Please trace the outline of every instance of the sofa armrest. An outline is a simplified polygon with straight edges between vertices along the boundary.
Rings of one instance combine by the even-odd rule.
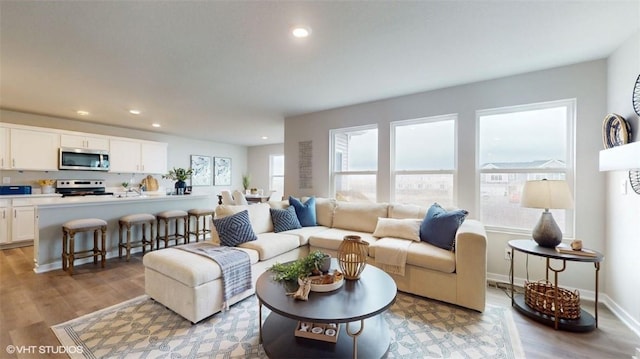
[[[460,305],[480,311],[484,311],[486,298],[487,247],[487,237],[484,227],[480,221],[472,219],[466,219],[459,228],[456,234],[455,244],[457,283],[457,300]]]

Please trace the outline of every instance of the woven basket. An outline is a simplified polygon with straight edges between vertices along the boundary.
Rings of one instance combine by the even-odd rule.
[[[530,307],[540,312],[555,318],[556,312],[555,304],[558,306],[558,318],[565,319],[576,319],[580,318],[580,300],[579,293],[576,289],[574,292],[558,287],[558,294],[559,298],[555,299],[555,287],[551,282],[541,280],[534,282],[525,282],[525,303]]]

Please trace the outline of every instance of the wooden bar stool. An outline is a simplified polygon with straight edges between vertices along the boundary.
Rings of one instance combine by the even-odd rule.
[[[132,248],[142,247],[143,254],[145,253],[147,244],[149,246],[149,250],[153,251],[154,243],[156,219],[155,215],[144,213],[140,214],[135,214],[124,216],[119,219],[119,258],[122,258],[123,250],[124,248],[126,251],[126,260],[130,261],[130,252]],[[131,228],[136,225],[141,225],[142,234],[142,238],[133,242],[131,239]],[[126,227],[126,242],[123,236],[123,231]],[[147,237],[147,225],[149,229],[149,237]]]
[[[164,248],[168,248],[169,241],[174,240],[176,241],[176,245],[179,244],[179,239],[183,239],[184,244],[189,243],[187,222],[188,220],[188,214],[186,211],[178,210],[169,210],[156,214],[157,222],[157,247],[159,250],[160,240],[164,241]],[[171,220],[175,220],[174,234],[169,232],[169,224]],[[181,235],[179,232],[179,220],[182,220],[183,224],[183,231]],[[162,236],[160,233],[160,228],[164,222],[164,232]]]
[[[201,234],[204,241],[207,235],[206,234],[212,231],[206,227],[206,221],[209,216],[213,216],[214,212],[214,209],[190,209],[188,212],[188,221],[189,227],[188,234],[191,235],[191,234],[195,235],[196,242],[198,242]],[[192,228],[191,219],[194,218],[195,230]],[[200,227],[200,219],[202,219],[202,227]]]
[[[63,233],[62,258],[62,266],[64,271],[68,271],[73,276],[74,260],[84,258],[93,257],[93,263],[97,265],[98,257],[101,257],[101,267],[105,268],[106,252],[106,242],[107,222],[101,219],[93,218],[72,220],[64,223],[62,227]],[[75,251],[75,235],[80,232],[93,232],[93,248],[88,250]],[[99,232],[101,232],[101,244],[98,243]]]

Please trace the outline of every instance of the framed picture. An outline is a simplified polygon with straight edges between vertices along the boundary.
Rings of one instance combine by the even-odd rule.
[[[212,186],[212,158],[209,156],[191,155],[191,167],[192,171],[191,180],[191,186]]]
[[[214,185],[219,186],[231,186],[231,158],[223,157],[214,157]]]

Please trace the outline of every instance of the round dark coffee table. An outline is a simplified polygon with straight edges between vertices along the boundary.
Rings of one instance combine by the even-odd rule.
[[[256,293],[259,303],[260,339],[267,356],[274,358],[304,357],[309,358],[343,358],[347,357],[380,358],[387,352],[390,342],[390,335],[387,324],[383,317],[378,315],[388,309],[395,301],[397,290],[396,284],[390,276],[383,271],[368,264],[357,281],[346,280],[341,288],[330,292],[309,292],[309,301],[300,301],[286,295],[287,290],[283,284],[272,279],[273,274],[268,270],[258,278],[256,285]],[[340,326],[337,343],[330,343],[319,340],[296,337],[294,334],[298,321],[320,323],[347,323]],[[264,305],[272,311],[262,324],[261,306]],[[335,257],[331,265],[332,269],[339,268]]]

